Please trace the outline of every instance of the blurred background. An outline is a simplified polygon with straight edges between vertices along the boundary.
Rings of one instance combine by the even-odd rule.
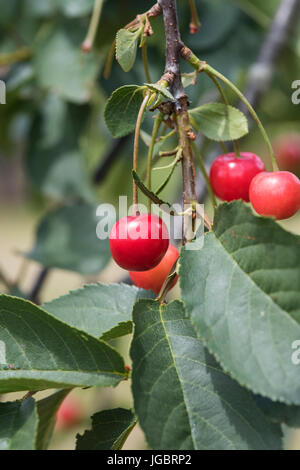
[[[87,32],[94,0],[0,0],[0,79],[6,83],[6,103],[0,105],[0,289],[42,304],[88,282],[118,282],[126,279],[126,273],[112,263],[106,241],[98,241],[95,234],[97,221],[96,208],[99,203],[117,204],[119,194],[131,196],[132,136],[113,140],[104,124],[103,111],[105,102],[114,89],[126,84],[142,84],[146,81],[140,50],[134,68],[127,75],[114,60],[109,78],[103,77],[106,61],[117,30],[153,5],[151,0],[128,1],[120,0],[105,1],[93,51],[85,55],[80,49]],[[195,0],[202,26],[196,35],[189,34],[190,11],[187,0],[178,0],[179,16],[183,40],[197,55],[227,76],[245,92],[256,108],[278,152],[300,156],[300,105],[292,103],[293,83],[300,78],[300,29],[299,0]],[[132,407],[130,382],[124,382],[115,389],[76,390],[69,395],[70,407],[77,410],[78,416],[57,427],[51,448],[74,449],[75,434],[89,427],[89,416],[96,411],[117,406]],[[154,32],[147,45],[152,83],[160,78],[164,69],[164,35],[161,17],[152,21]],[[220,99],[206,77],[200,75],[195,86],[188,87],[187,92],[192,106]],[[268,154],[257,129],[253,126],[249,135],[241,140],[241,149],[258,153],[269,168]],[[181,173],[178,167],[171,182],[162,193],[163,199],[171,202],[180,201]],[[197,142],[208,164],[221,150],[200,136]],[[146,445],[141,431],[137,427],[126,443],[127,449],[143,449]],[[287,431],[286,447],[300,450],[300,430]],[[300,235],[300,215],[282,223],[289,230]],[[199,200],[205,202],[210,212],[203,181],[199,174],[198,185]],[[140,174],[145,167],[146,144],[140,143]],[[128,351],[129,340],[126,336],[118,345],[130,362]],[[150,133],[152,118],[150,114],[143,124],[143,130]],[[166,177],[162,172],[154,172],[154,186]],[[231,104],[240,106],[235,97],[227,91]],[[4,401],[12,399],[15,394],[0,397]]]

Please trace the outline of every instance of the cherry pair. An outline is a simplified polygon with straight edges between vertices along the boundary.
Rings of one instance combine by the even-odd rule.
[[[142,215],[123,217],[112,228],[109,239],[110,249],[112,256],[118,265],[127,270],[134,285],[146,289],[150,289],[158,294],[166,278],[179,255],[178,250],[174,246],[169,243],[169,235],[167,227],[160,217],[150,214],[142,214]],[[173,285],[177,283],[177,278],[174,279]]]
[[[214,193],[221,199],[227,201],[242,199],[247,202],[250,202],[258,214],[265,216],[272,216],[279,220],[291,217],[300,209],[300,181],[294,174],[287,171],[267,172],[261,159],[255,154],[246,152],[242,152],[238,158],[232,153],[219,156],[214,162],[211,168],[210,175],[210,180]]]

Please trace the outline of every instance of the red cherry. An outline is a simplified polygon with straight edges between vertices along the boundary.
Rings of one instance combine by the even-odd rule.
[[[277,162],[280,170],[293,172],[296,176],[300,177],[300,134],[286,134],[276,140],[274,144],[274,149],[276,157]]]
[[[129,272],[130,277],[134,285],[141,288],[148,290],[150,289],[158,295],[161,289],[161,288],[171,269],[178,258],[179,257],[179,253],[176,247],[171,244],[169,244],[168,250],[163,258],[157,266],[147,271],[139,272],[135,272],[133,271]],[[172,288],[176,284],[178,280],[178,276],[177,275],[172,284]]]
[[[151,269],[159,263],[167,251],[169,244],[169,234],[166,226],[162,219],[155,215],[149,214],[142,214],[138,216],[130,216],[121,218],[113,227],[110,234],[109,241],[110,249],[112,256],[118,265],[127,270],[142,271]]]
[[[277,172],[263,172],[258,174],[252,181],[250,187],[250,200],[255,211],[259,214],[265,216],[272,216],[279,220],[288,218],[294,215],[300,208],[300,180],[292,173],[284,171],[279,171]]]
[[[77,424],[81,421],[83,414],[81,403],[79,400],[75,400],[74,397],[68,396],[62,403],[59,408],[56,415],[56,429],[63,429],[70,428]]]
[[[252,179],[260,172],[264,171],[265,169],[263,162],[257,155],[247,152],[241,152],[240,157],[236,157],[234,153],[230,153],[217,157],[213,163],[210,170],[210,181],[215,194],[220,200],[230,201],[238,199],[242,199],[247,202],[249,202],[249,187]]]

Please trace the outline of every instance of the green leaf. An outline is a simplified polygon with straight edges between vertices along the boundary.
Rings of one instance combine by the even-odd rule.
[[[58,143],[64,137],[64,124],[66,119],[68,119],[68,107],[66,102],[59,96],[55,94],[49,93],[45,98],[42,104],[41,109],[43,117],[42,126],[42,133],[43,137],[42,146],[45,147],[49,147],[54,145]]]
[[[151,90],[158,93],[162,94],[165,98],[171,101],[175,101],[175,99],[174,97],[167,88],[165,88],[156,83],[151,84],[147,83],[145,83],[145,87],[146,86]]]
[[[1,294],[0,299],[0,343],[5,345],[6,360],[9,365],[0,369],[0,393],[4,393],[25,390],[41,390],[49,388],[71,388],[75,386],[113,386],[126,377],[123,359],[115,350],[105,343],[67,325],[40,308],[28,301]]]
[[[34,65],[39,86],[47,90],[54,92],[69,101],[81,104],[89,101],[93,87],[95,81],[99,70],[100,64],[99,56],[92,52],[89,54],[83,54],[80,49],[80,44],[72,41],[70,35],[67,30],[57,29],[47,35],[37,49],[34,58]]]
[[[186,73],[182,74],[182,83],[184,87],[185,88],[186,88],[192,85],[195,85],[195,79],[196,77],[195,72],[190,72],[192,73]]]
[[[132,376],[132,386],[135,408],[139,422],[145,433],[149,445],[154,449],[215,449],[270,449],[278,449],[281,445],[281,435],[280,426],[271,424],[259,410],[249,392],[229,377],[206,351],[198,338],[190,320],[186,315],[183,303],[179,301],[174,301],[167,305],[159,305],[157,301],[143,300],[135,305],[133,315],[135,327],[131,351],[133,361]]]
[[[28,299],[28,293],[26,293],[21,290],[20,290],[19,286],[15,285],[12,285],[10,289],[7,293],[12,296],[16,297],[20,297],[24,299]]]
[[[41,2],[40,0],[30,0],[29,2],[25,2],[23,6],[24,10],[24,15],[28,17],[41,17],[50,16],[50,15],[55,13],[55,5],[53,5],[54,1],[45,1]],[[55,1],[60,1],[58,0],[54,0]],[[10,4],[12,3],[14,2],[10,2]]]
[[[210,139],[217,141],[226,141],[239,139],[248,133],[248,124],[246,116],[240,111],[232,106],[219,103],[208,103],[193,109],[189,113],[193,127]]]
[[[0,450],[35,450],[35,440],[38,424],[38,418],[34,398],[29,398],[23,401],[0,403]]]
[[[261,409],[262,411],[271,421],[282,424],[283,423],[290,427],[295,428],[300,428],[300,407],[295,405],[285,405],[287,404],[271,401],[270,399],[263,397],[259,395],[255,395],[254,398],[257,404]]]
[[[77,435],[77,441],[76,450],[118,450],[122,449],[124,443],[136,423],[136,419],[132,412],[132,411],[120,408],[109,410],[105,410],[95,414],[92,417],[92,429],[87,431],[82,435]]]
[[[64,389],[56,392],[37,402],[37,409],[39,421],[38,426],[36,442],[36,450],[46,450],[48,447],[52,436],[56,421],[56,414],[61,404],[67,395],[70,393],[71,389]]]
[[[133,66],[136,58],[138,40],[142,32],[143,28],[139,28],[137,31],[133,32],[125,29],[121,29],[117,32],[116,39],[116,58],[122,68],[125,72],[129,72]]]
[[[35,118],[30,135],[26,158],[26,165],[27,173],[34,187],[44,194],[53,198],[67,200],[82,199],[89,202],[94,201],[94,197],[85,159],[79,146],[79,138],[83,133],[87,125],[88,110],[86,106],[68,105],[57,95],[47,94],[43,103],[41,111]]]
[[[204,237],[204,247],[196,241],[191,251],[188,246],[182,251],[180,274],[182,293],[188,312],[200,337],[226,370],[241,383],[260,395],[266,396],[275,401],[283,401],[289,404],[300,404],[300,381],[299,368],[292,361],[292,343],[300,338],[300,237],[286,232],[273,220],[254,216],[249,208],[239,200],[233,203],[220,205],[216,213],[213,232],[207,233]]]
[[[106,124],[111,133],[115,138],[127,135],[134,131],[139,110],[141,106],[144,97],[143,94],[143,88],[136,85],[126,85],[114,91],[106,104],[104,112],[104,116]]]
[[[99,220],[96,215],[96,206],[88,204],[77,204],[75,205],[62,207],[48,213],[42,220],[38,228],[35,243],[33,249],[25,256],[40,263],[44,266],[51,268],[57,268],[70,270],[78,272],[82,274],[91,274],[100,272],[105,266],[110,259],[110,254],[108,244],[108,239],[102,240],[97,238],[96,230]],[[108,234],[114,221],[113,214],[108,223]]]
[[[80,198],[88,202],[92,202],[94,198],[82,155],[78,150],[73,150],[64,152],[58,151],[56,147],[44,150],[40,153],[30,154],[28,164],[29,175],[35,187],[48,196],[58,199],[72,200]]]
[[[93,336],[107,340],[122,336],[131,333],[132,329],[132,323],[131,316],[134,303],[140,298],[147,298],[153,295],[150,292],[123,284],[113,284],[107,285],[99,283],[94,285],[90,284],[68,294],[43,305],[43,308],[59,319]]]

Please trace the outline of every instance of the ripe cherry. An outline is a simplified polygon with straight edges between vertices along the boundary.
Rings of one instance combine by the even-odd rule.
[[[249,186],[254,176],[265,170],[262,160],[255,154],[247,152],[241,152],[240,157],[236,157],[235,153],[230,153],[222,155],[216,158],[211,167],[210,172],[210,181],[215,195],[220,199],[228,202],[237,199],[242,199],[247,202],[249,202]]]
[[[263,172],[258,174],[252,181],[250,187],[250,200],[255,211],[259,214],[265,216],[272,216],[279,220],[288,218],[294,215],[300,208],[300,180],[292,173],[284,171],[279,171],[277,172]]]
[[[151,269],[159,263],[167,251],[169,244],[169,235],[167,227],[160,217],[150,214],[140,214],[142,215],[124,217],[119,220],[113,227],[110,234],[109,241],[110,249],[112,256],[118,265],[127,270],[142,271]]]
[[[83,412],[80,400],[75,400],[75,397],[68,396],[62,403],[59,408],[56,415],[56,430],[70,428],[74,426],[80,422],[83,416]]]
[[[134,285],[141,288],[148,290],[150,289],[158,295],[161,289],[161,288],[171,269],[178,258],[179,253],[176,247],[171,244],[169,244],[168,250],[163,258],[157,266],[152,269],[146,271],[140,272],[135,272],[133,271],[129,272],[130,277]],[[178,276],[177,275],[172,284],[172,288],[176,284],[178,280]]]
[[[290,133],[292,134],[286,134],[280,137],[275,141],[274,146],[274,150],[276,157],[277,162],[280,170],[293,172],[296,176],[300,177],[300,134]]]

